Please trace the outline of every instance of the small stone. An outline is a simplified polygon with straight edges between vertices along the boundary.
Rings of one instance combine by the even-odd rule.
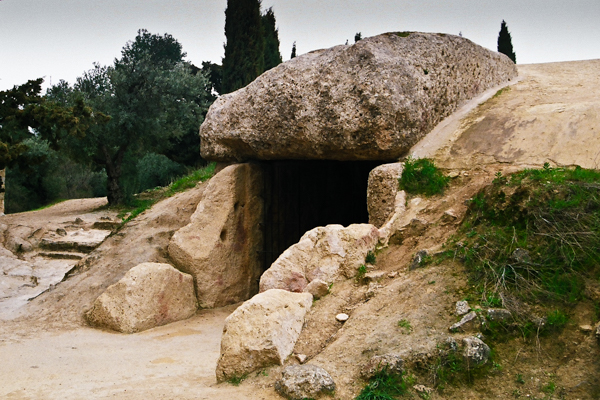
[[[454,222],[458,219],[458,215],[456,213],[453,209],[448,209],[450,210],[446,210],[442,216],[441,221],[444,223],[450,223]]]
[[[453,179],[454,178],[458,177],[460,175],[459,172],[455,171],[452,171],[448,173],[448,177]]]
[[[531,261],[530,253],[526,250],[520,248],[516,248],[518,249],[515,249],[511,256],[512,259],[520,263],[530,263]]]
[[[596,339],[600,342],[600,323],[598,323],[596,327],[595,332]]]
[[[329,285],[324,281],[319,279],[315,279],[308,284],[304,290],[304,291],[312,294],[315,299],[319,299],[329,294]]]
[[[304,364],[305,363],[307,359],[307,355],[303,354],[296,354],[296,358],[300,364]]]
[[[84,222],[81,218],[77,217],[74,222],[74,223],[80,225],[78,224],[83,224]]]
[[[428,255],[428,251],[426,250],[419,250],[415,255],[413,259],[409,268],[409,270],[413,270],[419,268],[422,264],[424,260]]]
[[[385,355],[372,357],[361,369],[361,376],[365,379],[369,379],[378,373],[385,369],[389,373],[397,374],[399,375],[403,373],[403,365],[404,361],[399,355],[393,354],[387,354]]]
[[[509,321],[512,317],[512,316],[511,312],[505,309],[501,309],[497,308],[495,309],[488,309],[487,312],[487,319],[491,321],[498,322],[504,322]]]
[[[593,331],[593,327],[590,325],[583,325],[579,326],[580,331],[587,334],[591,333]]]
[[[423,385],[414,385],[413,388],[415,391],[421,394],[429,395],[432,393],[433,389],[431,388],[429,388]]]
[[[385,276],[385,272],[383,271],[373,271],[365,274],[364,279],[365,281],[369,282],[373,282],[378,281],[384,278]]]
[[[66,230],[62,228],[58,228],[57,230],[56,228],[56,233],[60,236],[67,236],[67,234]]]
[[[388,278],[392,279],[397,277],[398,276],[398,272],[397,271],[393,271],[395,272],[392,272],[388,274]]]
[[[471,307],[469,305],[467,301],[458,301],[456,304],[456,314],[459,316],[466,314],[471,311]]]
[[[463,339],[464,350],[463,355],[468,368],[470,369],[479,367],[483,365],[488,361],[491,351],[488,345],[479,339],[475,337],[468,337]]]
[[[462,331],[475,330],[479,330],[479,322],[477,314],[473,310],[467,314],[458,322],[452,325],[449,329],[452,332]]]
[[[275,383],[275,390],[281,395],[291,400],[299,400],[311,398],[316,398],[321,395],[331,394],[335,391],[336,387],[335,383],[329,373],[324,369],[314,365],[293,365],[285,368],[282,373],[282,377]]]
[[[344,313],[339,313],[341,314],[337,314],[335,318],[336,318],[337,321],[342,322],[342,323],[347,321],[349,318],[349,316],[348,315]]]

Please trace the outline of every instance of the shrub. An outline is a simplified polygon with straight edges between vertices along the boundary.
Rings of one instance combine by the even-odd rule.
[[[392,400],[406,393],[407,391],[407,384],[401,374],[390,373],[387,368],[384,368],[373,376],[368,383],[355,400]]]
[[[400,189],[412,194],[422,194],[428,196],[442,193],[448,184],[449,178],[445,176],[435,165],[433,161],[428,159],[414,159],[410,157],[405,160],[402,174],[399,181]]]

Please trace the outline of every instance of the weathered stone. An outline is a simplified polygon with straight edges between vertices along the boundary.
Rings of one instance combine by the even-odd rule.
[[[312,295],[308,293],[294,293],[278,289],[274,289],[258,294],[238,307],[226,320],[221,341],[221,353],[216,370],[217,381],[223,381],[235,377],[240,377],[258,369],[274,365],[282,365],[285,359],[291,354],[302,329],[305,316],[312,305]]]
[[[379,281],[385,277],[386,273],[383,271],[373,271],[365,274],[363,280],[366,282],[375,282]]]
[[[306,361],[308,357],[304,354],[296,354],[296,358],[300,364],[304,364]]]
[[[399,179],[402,173],[403,167],[403,163],[394,163],[392,164],[384,164],[374,169],[370,172],[368,180],[367,199],[367,207],[369,215],[369,223],[379,228],[383,226],[392,216],[396,210],[396,198],[399,188]]]
[[[420,250],[414,256],[410,266],[409,265],[409,270],[413,270],[418,268],[421,267],[424,261],[429,254],[427,250]]]
[[[336,317],[335,317],[338,322],[346,322],[349,318],[349,316],[345,313],[339,313],[341,314],[337,314]]]
[[[441,222],[444,224],[454,223],[458,220],[458,216],[456,212],[452,209],[447,209],[444,213],[441,218]]]
[[[457,301],[456,306],[456,314],[459,316],[466,314],[470,311],[471,311],[471,307],[469,305],[467,301]]]
[[[319,279],[315,279],[307,285],[304,291],[312,294],[315,299],[319,299],[329,294],[329,285],[324,281]]]
[[[291,400],[314,399],[322,395],[331,395],[335,391],[336,386],[332,378],[327,371],[320,367],[308,364],[310,365],[295,365],[286,367],[282,373],[282,377],[275,384],[276,391],[283,396]]]
[[[426,220],[419,218],[413,218],[408,224],[404,226],[393,232],[389,240],[389,244],[400,245],[404,242],[403,241],[411,237],[421,236],[425,231],[427,227],[428,223]]]
[[[388,33],[364,39],[351,46],[340,46],[311,52],[295,58],[268,71],[244,88],[222,96],[213,103],[200,130],[202,155],[205,159],[226,161],[256,159],[394,160],[403,155],[420,139],[461,104],[488,89],[518,76],[516,66],[506,56],[486,49],[458,36],[414,32],[409,34]]]
[[[379,239],[379,231],[374,226],[367,224],[355,224],[345,228],[340,225],[329,225],[325,227],[317,227],[304,234],[298,243],[294,244],[283,253],[260,278],[260,292],[275,288],[296,292],[302,292],[310,282],[316,279],[331,283],[341,277],[350,278],[354,276],[361,264],[364,264],[367,253],[375,248]]]
[[[108,287],[104,293],[97,298],[92,307],[86,314],[87,321],[93,326],[106,328],[126,333],[134,333],[188,318],[196,312],[197,306],[194,290],[193,279],[190,275],[180,272],[168,264],[150,263],[143,263],[129,270],[123,278],[115,284]]]
[[[510,311],[505,309],[500,309],[496,308],[498,309],[488,309],[487,312],[487,319],[491,321],[498,322],[506,322],[511,320],[512,319],[512,315]]]
[[[524,249],[518,248],[516,249],[515,249],[511,256],[512,259],[518,262],[523,263],[527,263],[531,262],[530,252]]]
[[[261,198],[262,185],[262,173],[256,164],[238,164],[226,167],[210,180],[204,192],[204,196],[191,218],[190,224],[177,231],[172,238],[168,248],[170,257],[179,269],[190,274],[195,278],[198,300],[201,307],[206,308],[218,307],[246,300],[258,291],[257,283],[262,271],[261,257],[257,256],[263,248],[263,202]]]
[[[425,398],[429,398],[434,389],[427,387],[423,385],[414,385],[413,388],[418,394],[419,392],[420,397]]]
[[[459,331],[463,332],[468,331],[477,331],[480,327],[480,323],[479,319],[477,315],[473,310],[467,314],[458,322],[452,325],[449,329],[451,332],[455,332]]]
[[[599,343],[600,343],[600,323],[598,323],[595,328],[595,336]]]
[[[361,376],[365,379],[369,379],[378,373],[385,369],[387,373],[398,374],[402,374],[404,361],[399,355],[393,354],[385,354],[387,355],[376,356],[372,357],[369,361],[362,366],[361,371]]]
[[[579,328],[582,333],[588,334],[592,332],[593,331],[593,327],[590,325],[580,325]]]
[[[476,368],[484,365],[488,361],[491,351],[488,345],[479,339],[475,337],[468,337],[463,339],[463,343],[464,347],[463,356],[468,369]]]

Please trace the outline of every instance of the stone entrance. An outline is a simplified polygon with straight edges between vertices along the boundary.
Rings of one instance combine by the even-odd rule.
[[[325,226],[329,224],[340,224],[346,226],[355,223],[367,223],[369,218],[367,210],[367,188],[369,172],[374,168],[383,163],[382,161],[325,161],[321,160],[305,161],[279,161],[261,162],[265,182],[264,195],[265,209],[264,234],[264,268],[268,269],[281,253],[297,242],[304,233],[318,226]]]

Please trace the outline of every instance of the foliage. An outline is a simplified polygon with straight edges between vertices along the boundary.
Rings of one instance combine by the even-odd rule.
[[[506,22],[503,20],[501,24],[501,29],[499,33],[497,44],[498,53],[499,52],[506,55],[516,64],[516,55],[513,50],[511,34],[508,30]]]
[[[226,38],[225,53],[222,64],[223,68],[222,89],[224,93],[229,93],[247,85],[262,73],[265,69],[264,62],[265,41],[263,28],[261,23],[260,0],[228,0],[225,15],[225,34]]]
[[[433,161],[426,158],[422,159],[414,159],[410,157],[405,160],[401,177],[399,180],[400,188],[411,194],[423,194],[429,196],[442,193],[448,184],[449,180],[435,165]]]
[[[409,321],[405,319],[400,319],[402,320],[398,321],[398,327],[399,327],[403,329],[405,333],[410,334],[413,328]]]
[[[136,167],[137,171],[137,180],[138,186],[135,191],[137,193],[149,189],[161,186],[166,186],[170,184],[174,178],[183,174],[185,168],[180,164],[175,162],[163,155],[154,153],[148,153],[138,160]]]
[[[266,10],[265,14],[261,16],[261,21],[264,32],[265,41],[264,56],[264,70],[266,71],[278,65],[283,61],[279,50],[280,44],[278,34],[278,30],[276,27],[276,19],[272,7]]]
[[[547,165],[542,169],[527,170],[502,179],[497,179],[473,198],[462,230],[464,238],[456,248],[456,254],[462,258],[470,271],[471,280],[479,288],[482,298],[518,311],[519,301],[535,301],[550,306],[552,301],[567,305],[576,303],[583,295],[585,278],[599,279],[600,273],[600,171],[579,168],[551,168]],[[549,316],[550,326],[561,327],[566,323],[565,315],[561,310],[554,317]]]
[[[387,368],[383,368],[370,379],[368,383],[355,400],[392,400],[406,393],[407,393],[407,383],[401,374],[390,373]]]
[[[5,213],[21,212],[39,208],[66,199],[106,196],[106,176],[103,171],[95,172],[85,165],[74,163],[61,151],[53,150],[47,141],[35,137],[22,142],[27,149],[20,157],[17,163],[6,169],[7,190],[5,194]]]
[[[49,100],[40,96],[43,79],[31,80],[24,84],[9,90],[0,92],[0,169],[14,165],[18,158],[27,151],[27,146],[23,143],[27,139],[38,137],[48,141],[56,149],[57,142],[62,136],[69,135],[77,137],[83,136],[90,127],[96,124],[101,124],[106,122],[108,118],[101,114],[92,112],[91,108],[80,99],[67,106]]]
[[[357,32],[355,35],[354,39],[355,43],[361,40],[362,40],[362,34],[361,32]]]
[[[365,259],[365,263],[370,264],[372,265],[376,263],[376,254],[372,251],[368,251],[366,256]]]
[[[364,277],[367,271],[367,267],[363,264],[361,264],[358,269],[356,274],[355,279],[356,282],[360,282]]]
[[[82,139],[68,140],[66,146],[75,160],[92,162],[97,169],[105,169],[107,176],[107,192],[110,205],[120,204],[127,198],[124,187],[131,191],[137,187],[133,176],[136,172],[134,166],[138,159],[148,152],[164,153],[176,146],[178,140],[191,134],[196,136],[209,102],[208,83],[204,73],[193,73],[191,66],[183,60],[185,56],[180,44],[170,35],[155,35],[140,29],[135,40],[126,44],[122,51],[120,59],[116,59],[113,66],[107,67],[97,65],[78,79],[71,93],[63,95],[71,102],[82,98],[95,109],[112,117],[106,125],[92,127]],[[47,95],[58,99],[64,91],[54,87]]]
[[[293,44],[291,53],[291,57],[290,58],[292,59],[296,57],[297,56],[296,51],[296,41],[294,41]]]

